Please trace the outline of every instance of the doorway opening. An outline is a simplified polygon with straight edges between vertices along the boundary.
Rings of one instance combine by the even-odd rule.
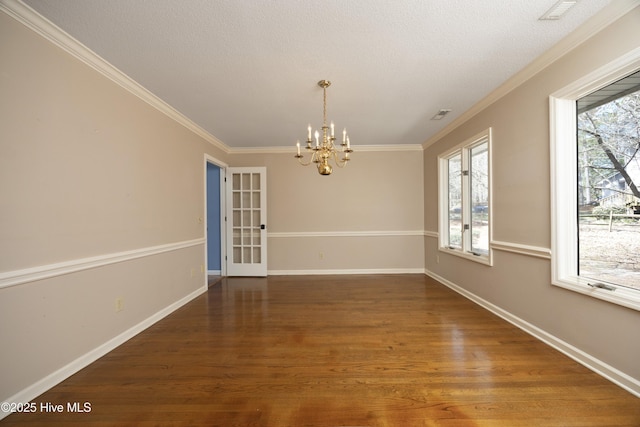
[[[205,255],[207,279],[208,286],[215,284],[226,275],[225,249],[226,247],[225,224],[225,184],[224,179],[227,165],[212,157],[205,155],[205,245]]]

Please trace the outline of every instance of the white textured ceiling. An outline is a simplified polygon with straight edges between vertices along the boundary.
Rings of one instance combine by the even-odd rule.
[[[28,5],[231,148],[288,146],[306,137],[307,123],[319,128],[322,123],[322,90],[316,83],[323,78],[333,82],[328,91],[328,116],[340,131],[346,125],[353,145],[421,144],[608,4],[610,0],[582,0],[559,21],[538,20],[557,0],[114,0],[25,0]],[[442,107],[453,110],[444,120],[431,122],[430,118]]]

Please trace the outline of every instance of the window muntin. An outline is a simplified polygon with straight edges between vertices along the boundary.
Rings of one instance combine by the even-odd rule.
[[[465,257],[487,264],[491,264],[490,238],[491,234],[490,217],[490,128],[447,152],[439,157],[440,177],[440,250],[447,251],[453,254]]]

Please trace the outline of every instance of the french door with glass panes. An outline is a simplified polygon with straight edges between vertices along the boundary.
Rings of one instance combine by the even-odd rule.
[[[266,167],[249,167],[237,168],[231,167],[227,168],[226,183],[227,216],[226,220],[227,236],[227,275],[232,276],[267,276],[266,202]]]

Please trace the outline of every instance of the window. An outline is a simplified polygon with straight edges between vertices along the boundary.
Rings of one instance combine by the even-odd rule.
[[[488,129],[439,156],[439,170],[440,250],[490,265],[491,261],[490,240],[491,232],[490,185],[490,147],[491,133]]]
[[[640,275],[638,247],[640,247],[640,219],[638,215],[640,174],[640,48],[552,95],[550,99],[551,122],[552,264],[552,283],[591,296],[640,310]]]
[[[578,198],[577,202],[578,224],[578,276],[590,279],[592,285],[612,284],[640,290],[640,83],[640,71],[577,100],[577,153],[578,171],[577,182]]]

